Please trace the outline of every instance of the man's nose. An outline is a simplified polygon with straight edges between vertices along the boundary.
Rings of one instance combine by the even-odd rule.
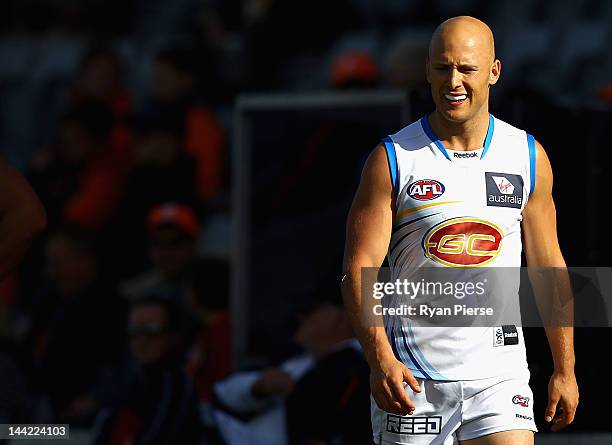
[[[460,88],[462,83],[461,77],[461,73],[456,69],[455,70],[454,68],[450,70],[450,85],[452,90]]]

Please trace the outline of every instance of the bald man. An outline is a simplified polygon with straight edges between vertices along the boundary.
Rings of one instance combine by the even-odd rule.
[[[552,170],[544,149],[531,135],[489,115],[489,89],[500,79],[501,63],[495,57],[493,34],[486,24],[472,17],[456,17],[441,24],[433,33],[426,68],[436,110],[385,139],[368,157],[348,218],[342,287],[345,304],[371,370],[373,440],[377,444],[533,445],[536,428],[523,336],[520,326],[510,325],[486,327],[424,327],[414,324],[400,324],[386,316],[383,325],[373,324],[361,316],[372,309],[372,300],[361,295],[362,267],[380,267],[387,255],[392,279],[407,277],[417,269],[429,267],[520,267],[523,244],[529,266],[566,268],[557,240],[555,208],[552,197]],[[574,369],[573,331],[570,327],[546,328],[555,368],[549,387],[549,403],[543,416],[556,432],[572,422],[579,399]]]

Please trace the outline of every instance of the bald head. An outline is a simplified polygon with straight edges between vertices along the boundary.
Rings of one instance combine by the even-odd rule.
[[[495,57],[495,53],[493,33],[487,24],[471,16],[459,16],[447,20],[437,27],[431,39],[429,49],[429,57],[442,51],[449,47],[460,46],[470,49],[481,56],[487,57],[487,61],[492,62]]]
[[[435,30],[430,43],[426,67],[427,79],[431,86],[432,94],[439,116],[456,123],[469,121],[475,118],[487,125],[488,119],[489,88],[498,82],[501,70],[501,62],[495,58],[494,39],[490,28],[480,20],[467,16],[460,16],[445,21]]]

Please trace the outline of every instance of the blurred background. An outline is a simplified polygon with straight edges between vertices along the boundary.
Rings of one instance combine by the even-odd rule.
[[[608,266],[607,245],[598,238],[606,228],[605,167],[612,156],[606,136],[612,120],[612,1],[520,0],[501,2],[478,0],[3,0],[0,17],[0,149],[2,157],[26,176],[47,208],[49,227],[35,242],[18,270],[0,284],[0,423],[50,422],[71,424],[74,443],[119,444],[367,444],[369,439],[368,371],[342,309],[338,287],[346,216],[366,155],[384,137],[434,109],[423,71],[428,42],[434,27],[451,16],[469,14],[484,20],[492,27],[503,74],[491,94],[492,114],[535,135],[547,150],[554,169],[560,243],[569,266]],[[576,331],[577,372],[582,398],[575,423],[564,435],[540,436],[539,443],[612,443],[606,407],[611,393],[603,372],[612,336],[606,328],[581,328]],[[542,421],[552,364],[543,330],[525,330],[538,426],[548,432]]]

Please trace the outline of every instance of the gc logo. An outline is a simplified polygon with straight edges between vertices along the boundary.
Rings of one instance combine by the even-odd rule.
[[[435,261],[451,267],[473,267],[482,266],[494,260],[500,252],[503,235],[499,227],[485,220],[475,218],[463,217],[446,220],[430,229],[424,237],[422,246],[426,256]]]

